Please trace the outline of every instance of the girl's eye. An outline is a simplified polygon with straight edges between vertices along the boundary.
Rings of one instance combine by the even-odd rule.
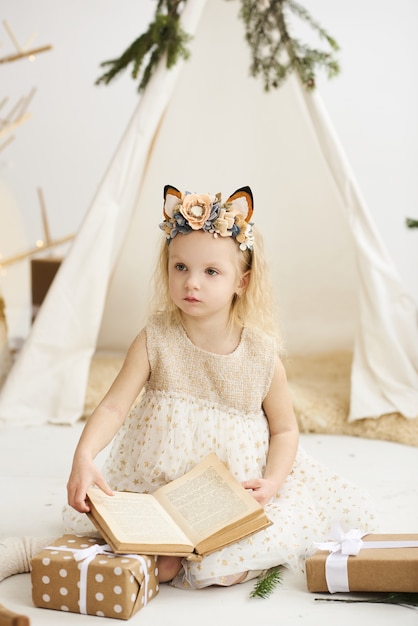
[[[177,269],[179,271],[184,271],[186,270],[186,266],[182,263],[178,263],[175,265],[175,269]]]
[[[214,276],[218,274],[217,270],[216,270],[212,268],[208,268],[206,271],[209,275]]]

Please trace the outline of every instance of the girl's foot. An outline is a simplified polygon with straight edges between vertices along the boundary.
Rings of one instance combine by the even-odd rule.
[[[182,560],[180,557],[164,556],[159,556],[157,561],[159,582],[162,583],[172,581],[177,575],[180,571],[182,567]]]

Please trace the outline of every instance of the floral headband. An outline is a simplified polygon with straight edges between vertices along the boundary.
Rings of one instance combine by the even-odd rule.
[[[163,211],[165,219],[159,226],[165,232],[168,244],[179,233],[185,234],[198,230],[212,233],[214,237],[233,237],[237,242],[241,250],[252,250],[254,238],[250,221],[253,211],[253,196],[250,187],[243,187],[234,192],[223,204],[221,200],[221,194],[212,195],[206,194],[182,193],[174,187],[168,185],[164,186],[164,204]]]

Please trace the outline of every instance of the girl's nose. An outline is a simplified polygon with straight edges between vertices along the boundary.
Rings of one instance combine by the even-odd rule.
[[[188,272],[186,281],[185,285],[186,289],[191,290],[195,290],[199,289],[199,283],[198,278],[195,273]]]

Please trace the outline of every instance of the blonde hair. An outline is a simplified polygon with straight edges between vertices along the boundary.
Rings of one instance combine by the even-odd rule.
[[[230,328],[236,324],[259,330],[275,337],[280,347],[281,342],[278,329],[269,269],[266,261],[262,234],[253,226],[254,242],[252,251],[248,250],[241,251],[237,248],[239,263],[239,271],[241,275],[250,270],[249,282],[246,289],[240,296],[236,295],[232,298],[229,320]],[[169,245],[164,237],[161,242],[157,261],[152,280],[153,296],[150,305],[150,313],[168,313],[169,320],[180,320],[180,312],[172,300],[169,293],[169,274],[168,270],[169,252]],[[179,233],[177,237],[187,236],[188,235]]]

